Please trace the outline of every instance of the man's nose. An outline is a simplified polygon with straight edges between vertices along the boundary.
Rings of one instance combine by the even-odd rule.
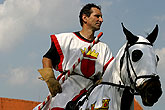
[[[103,22],[103,18],[101,17],[99,17],[99,21],[102,22]]]

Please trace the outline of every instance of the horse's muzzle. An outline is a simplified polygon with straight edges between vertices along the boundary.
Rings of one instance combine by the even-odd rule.
[[[159,79],[151,79],[145,82],[144,83],[140,88],[138,88],[140,94],[142,99],[143,104],[146,106],[153,106],[154,104],[155,103],[156,103],[162,94],[161,84]]]

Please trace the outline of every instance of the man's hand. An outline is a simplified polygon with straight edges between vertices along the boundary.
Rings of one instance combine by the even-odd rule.
[[[57,93],[61,93],[62,91],[61,85],[59,83],[55,78],[54,73],[52,69],[53,68],[42,68],[44,69],[40,69],[38,70],[41,75],[43,79],[46,83],[52,96],[54,97]]]
[[[61,93],[62,91],[61,85],[59,83],[55,78],[51,78],[47,81],[46,82],[47,84],[50,92],[53,97],[58,93]]]

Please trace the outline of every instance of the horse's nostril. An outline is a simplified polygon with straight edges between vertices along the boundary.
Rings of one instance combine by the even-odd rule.
[[[152,87],[151,87],[147,89],[147,91],[149,94],[153,94],[157,92],[158,88]]]

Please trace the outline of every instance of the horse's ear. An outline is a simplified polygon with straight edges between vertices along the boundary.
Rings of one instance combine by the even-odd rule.
[[[155,29],[148,35],[146,39],[151,43],[153,44],[155,41],[157,37],[158,33],[158,25],[156,25]]]
[[[138,40],[138,37],[134,35],[124,27],[123,23],[121,23],[123,28],[123,31],[125,35],[127,40],[128,40],[128,43],[133,44]]]

